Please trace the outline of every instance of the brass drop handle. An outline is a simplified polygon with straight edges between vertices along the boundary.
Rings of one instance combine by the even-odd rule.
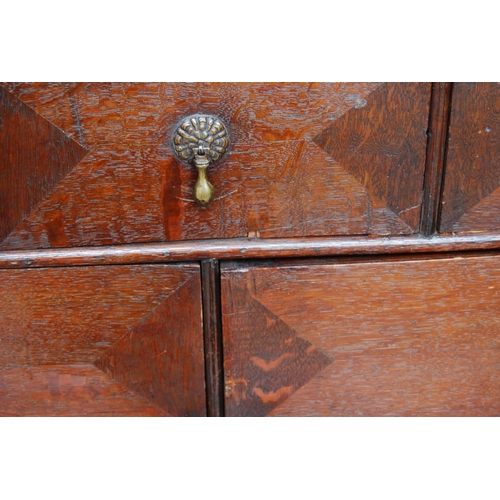
[[[193,198],[202,208],[206,208],[215,198],[215,189],[209,181],[207,171],[210,166],[219,161],[226,152],[229,145],[229,138],[226,126],[220,119],[214,116],[198,114],[185,118],[175,130],[173,140],[173,148],[176,156],[184,162],[196,166],[198,173],[198,178],[193,189]]]
[[[205,207],[209,205],[215,196],[215,190],[211,183],[208,180],[207,170],[210,164],[207,154],[202,150],[198,149],[194,156],[194,164],[198,171],[198,178],[193,189],[193,196],[196,202]]]

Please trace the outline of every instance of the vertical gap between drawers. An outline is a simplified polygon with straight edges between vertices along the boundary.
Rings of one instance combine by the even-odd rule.
[[[205,372],[207,407],[207,416],[212,417],[220,417],[224,416],[224,391],[223,368],[222,341],[221,312],[220,287],[220,270],[219,261],[215,259],[201,260],[201,272],[204,340],[205,360]]]
[[[429,237],[436,233],[439,223],[441,199],[444,177],[446,154],[448,139],[448,129],[451,105],[452,83],[448,82],[432,83],[431,101],[430,106],[426,160],[420,230],[422,235]]]

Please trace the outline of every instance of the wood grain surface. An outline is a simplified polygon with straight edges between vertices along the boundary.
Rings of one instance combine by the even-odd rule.
[[[346,262],[333,261],[329,264],[226,264],[222,270],[222,300],[226,382],[226,407],[231,415],[267,414],[277,416],[500,416],[500,274],[497,255],[465,256],[423,260],[384,258]],[[308,363],[306,350],[287,357],[287,347],[297,339],[309,344],[311,352],[321,353],[325,361],[309,373],[309,381],[299,377],[303,366]],[[293,366],[282,369],[285,362]]]
[[[67,414],[138,414],[205,415],[205,398],[201,298],[199,266],[194,264],[168,265],[86,267],[0,271],[0,414],[52,415]],[[51,399],[52,385],[57,382],[61,387],[56,399]]]
[[[0,374],[0,416],[138,416],[169,416],[164,411],[122,385],[111,380],[102,371],[91,365],[62,366],[52,365],[30,367],[1,369]]]
[[[201,261],[202,295],[203,311],[205,356],[207,399],[207,416],[214,417],[220,417],[224,415],[224,390],[223,369],[222,356],[223,358],[221,315],[220,294],[220,266],[219,261],[212,259]]]
[[[333,122],[316,137],[314,142],[324,150],[354,177],[367,188],[373,199],[385,206],[412,229],[417,229],[422,201],[423,173],[425,154],[422,148],[426,136],[429,113],[429,86],[395,83],[379,87],[371,99],[355,102],[354,109]],[[403,119],[403,113],[408,113],[411,119]]]
[[[450,235],[437,235],[432,238],[417,236],[379,237],[352,237],[272,239],[251,238],[231,239],[132,245],[93,247],[69,249],[26,250],[0,252],[0,268],[10,269],[69,266],[96,266],[112,264],[128,264],[174,262],[179,261],[220,259],[225,260],[240,259],[300,257],[320,257],[342,255],[407,254],[500,249],[500,234],[494,233]]]
[[[56,186],[86,154],[87,150],[66,135],[54,125],[41,117],[32,109],[7,91],[4,87],[0,86],[0,242],[6,238],[24,218],[34,209],[36,205],[49,195]]]
[[[242,237],[258,234],[261,238],[380,234],[409,234],[417,231],[422,193],[431,84],[314,84],[298,83],[276,84],[156,84],[134,83],[25,84],[9,83],[4,85],[14,99],[19,99],[89,152],[54,188],[49,196],[32,208],[0,244],[1,249],[23,249]],[[216,114],[228,123],[232,146],[227,158],[210,172],[210,178],[217,190],[216,201],[206,210],[199,208],[190,197],[197,173],[174,158],[170,143],[174,126],[184,117],[197,112]],[[9,141],[15,144],[21,140],[19,132],[7,130]],[[26,183],[24,174],[14,174],[18,183]],[[15,161],[9,161],[7,168],[17,173]]]
[[[442,204],[442,213],[440,229],[442,232],[487,231],[500,229],[500,83],[455,83],[453,88],[446,171]]]
[[[443,83],[433,83],[430,114],[429,119],[429,127],[427,133],[429,137],[427,148],[425,177],[424,182],[424,190],[421,215],[420,233],[428,237],[436,233],[439,225],[439,216],[442,193],[445,160],[447,147],[449,118],[450,114],[452,83],[445,82]]]

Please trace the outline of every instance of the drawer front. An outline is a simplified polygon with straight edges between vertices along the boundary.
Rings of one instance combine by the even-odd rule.
[[[0,186],[0,249],[40,248],[256,236],[261,238],[342,235],[409,234],[418,230],[422,193],[431,84],[353,84],[122,84],[12,84],[0,86],[0,156],[2,175]],[[230,135],[230,148],[222,160],[209,169],[209,177],[216,190],[215,201],[206,209],[193,202],[192,193],[196,178],[196,169],[179,161],[173,153],[172,138],[179,121],[195,113],[209,113],[224,120]]]
[[[500,83],[456,83],[453,88],[448,147],[442,207],[441,232],[487,231],[500,229]]]
[[[206,411],[199,265],[145,265],[138,266],[85,267],[0,271],[0,416],[204,416]]]
[[[340,260],[325,264],[266,266],[242,265],[222,271],[222,296],[226,398],[226,413],[232,416],[449,416],[500,415],[500,273],[497,256],[420,260],[390,259],[344,263]]]

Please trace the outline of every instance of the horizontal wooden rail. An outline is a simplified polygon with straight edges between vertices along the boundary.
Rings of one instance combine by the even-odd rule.
[[[110,246],[10,251],[0,252],[0,268],[23,268],[69,266],[154,263],[211,259],[229,260],[234,259],[284,258],[291,257],[323,257],[328,256],[418,253],[500,249],[500,234],[485,234],[479,235],[449,235],[427,238],[420,236],[394,237],[359,237],[268,239],[240,239],[206,240],[165,243],[137,244]]]

